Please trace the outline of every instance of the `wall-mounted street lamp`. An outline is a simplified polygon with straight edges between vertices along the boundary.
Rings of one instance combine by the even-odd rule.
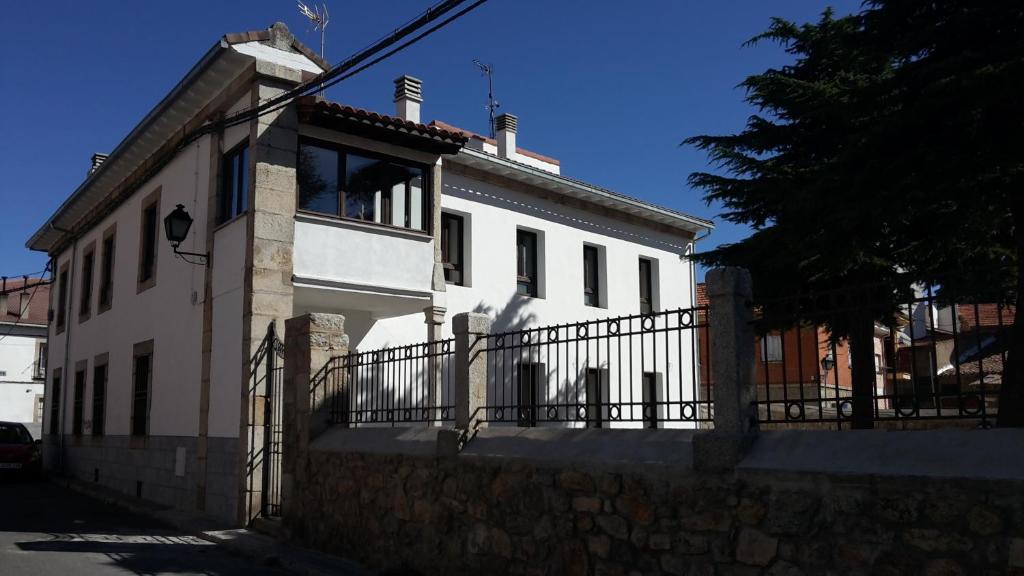
[[[164,222],[165,232],[167,239],[171,244],[175,254],[181,256],[183,260],[190,263],[204,265],[208,264],[209,258],[209,253],[198,253],[179,251],[178,247],[186,238],[192,224],[193,220],[182,204],[178,204],[175,209],[165,217]],[[193,262],[186,257],[195,257],[203,259],[199,262]]]
[[[831,353],[830,353],[821,359],[821,364],[823,371],[827,372],[832,370],[835,366],[835,359]]]

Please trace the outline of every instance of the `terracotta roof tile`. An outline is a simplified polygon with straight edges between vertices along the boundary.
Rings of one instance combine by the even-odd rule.
[[[321,99],[314,96],[306,96],[298,99],[300,109],[313,110],[344,116],[385,127],[395,128],[411,133],[418,133],[422,135],[461,145],[467,141],[467,136],[461,131],[451,130],[437,126],[413,122],[404,119]]]
[[[49,294],[50,288],[49,284],[38,284],[46,279],[34,278],[29,278],[27,283],[21,278],[8,279],[6,283],[8,293],[6,309],[0,309],[0,322],[27,324],[44,325],[48,324]],[[21,317],[19,313],[23,294],[30,299],[28,313],[25,317]],[[22,287],[25,290],[17,290]]]

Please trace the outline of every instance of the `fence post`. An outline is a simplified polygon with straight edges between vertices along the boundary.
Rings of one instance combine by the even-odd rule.
[[[333,356],[348,354],[348,338],[344,332],[344,315],[312,313],[285,320],[285,350],[283,385],[282,492],[282,512],[286,522],[291,512],[292,492],[305,481],[306,467],[306,458],[309,442],[325,430],[327,425],[327,414],[322,405],[328,401],[325,394],[319,394],[315,399],[311,394],[311,378]]]
[[[456,428],[470,432],[480,426],[485,426],[486,422],[479,422],[479,412],[487,403],[487,365],[486,338],[491,328],[491,321],[488,315],[476,313],[458,313],[453,318],[453,330],[455,341],[455,414]]]
[[[710,347],[714,413],[714,431],[697,435],[694,439],[694,464],[696,468],[706,470],[725,470],[736,466],[758,434],[755,379],[755,338],[753,326],[752,285],[749,273],[740,267],[715,268],[707,273],[706,282],[709,301]]]

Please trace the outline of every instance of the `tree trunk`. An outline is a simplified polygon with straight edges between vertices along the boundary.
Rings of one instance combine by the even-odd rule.
[[[1013,324],[1010,328],[1010,345],[1003,371],[999,395],[997,422],[997,427],[1024,427],[1024,372],[1020,356],[1024,353],[1024,330],[1021,326],[1024,319],[1020,305],[1020,296],[1024,291],[1024,199],[1019,194],[1014,202],[1014,231],[1016,246],[1018,275]]]
[[[874,325],[873,318],[867,310],[857,310],[852,313],[849,336],[851,359],[851,374],[853,393],[852,428],[857,429],[872,429],[874,425],[874,411],[875,407],[873,398],[876,379],[874,360]]]

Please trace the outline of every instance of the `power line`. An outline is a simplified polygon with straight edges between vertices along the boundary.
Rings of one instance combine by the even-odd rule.
[[[355,75],[414,44],[483,4],[488,0],[479,0],[393,48],[386,50],[413,34],[419,29],[435,21],[468,0],[446,0],[437,4],[388,35],[371,44],[323,73],[252,108],[240,111],[230,116],[203,126],[182,142],[183,146],[208,133],[247,122],[277,110],[288,104],[295,98],[317,91],[323,90]],[[366,63],[362,63],[383,50],[387,51]]]

